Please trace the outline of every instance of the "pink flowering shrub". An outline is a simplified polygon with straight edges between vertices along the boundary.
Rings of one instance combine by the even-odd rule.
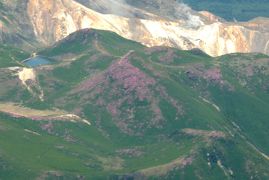
[[[213,81],[217,83],[223,84],[224,80],[223,82],[221,69],[216,67],[215,68],[207,69],[202,65],[196,64],[198,65],[194,65],[188,69],[186,73],[190,79],[193,79],[202,78],[208,81]]]
[[[109,103],[107,107],[108,111],[113,115],[111,116],[114,116],[118,115],[118,106],[116,104],[112,103],[111,103],[110,104]]]
[[[144,73],[141,71],[136,67],[135,67],[129,62],[128,57],[124,57],[118,62],[113,64],[108,70],[107,74],[114,82],[117,86],[120,86],[124,88],[125,94],[131,94],[133,91],[138,98],[138,99],[142,101],[143,100],[147,98],[147,97],[150,93],[149,86],[153,85],[155,84],[155,80],[153,78],[149,77]]]
[[[90,78],[81,83],[76,89],[75,91],[79,91],[88,90],[95,88],[98,84],[101,84],[106,80],[104,75],[103,74],[99,74],[97,75],[92,78]]]
[[[49,123],[43,124],[41,125],[41,129],[48,132],[49,134],[53,133],[53,131],[54,127],[52,122],[47,122]]]
[[[221,80],[222,82],[222,76],[220,68],[212,68],[214,69],[210,69],[206,71],[205,70],[203,77],[206,79],[220,82]]]
[[[160,108],[160,104],[161,97],[165,98],[177,111],[177,117],[183,114],[182,106],[174,99],[167,94],[165,88],[161,93],[160,87],[154,79],[130,63],[130,52],[119,60],[111,64],[109,68],[103,72],[82,82],[70,95],[70,97],[75,97],[77,103],[82,103],[89,102],[101,108],[105,108],[109,113],[116,126],[123,132],[127,134],[138,135],[142,135],[144,130],[151,128],[161,128],[165,120],[163,116],[163,113]],[[141,122],[141,118],[146,119]],[[148,67],[143,67],[148,69]]]

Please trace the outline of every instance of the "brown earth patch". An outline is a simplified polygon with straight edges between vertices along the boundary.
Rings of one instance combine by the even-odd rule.
[[[182,157],[177,159],[176,159],[166,164],[161,165],[145,169],[138,171],[138,175],[139,174],[146,176],[146,177],[151,176],[162,176],[167,174],[168,172],[173,170],[177,168],[183,168],[188,165],[192,163],[193,161],[193,157]]]
[[[42,120],[52,120],[65,121],[78,122],[82,122],[87,124],[91,124],[86,120],[82,119],[78,116],[73,114],[70,114],[62,110],[57,109],[51,110],[39,110],[33,109],[26,107],[21,106],[21,105],[9,102],[3,102],[5,103],[0,103],[0,112],[5,113],[13,117],[18,118],[27,118],[33,120],[41,121]]]
[[[199,136],[207,138],[225,138],[226,136],[223,132],[219,131],[208,131],[204,130],[190,129],[186,128],[188,129],[183,129],[182,132],[188,135],[195,136]]]
[[[116,151],[119,155],[123,156],[134,157],[138,157],[142,155],[143,154],[145,153],[138,148],[128,148],[126,149],[120,149]]]

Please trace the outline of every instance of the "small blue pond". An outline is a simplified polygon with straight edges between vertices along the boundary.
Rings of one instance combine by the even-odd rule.
[[[50,64],[52,63],[48,60],[42,57],[38,56],[36,56],[36,57],[28,59],[28,60],[23,63],[28,66],[33,68],[36,67],[44,65]]]

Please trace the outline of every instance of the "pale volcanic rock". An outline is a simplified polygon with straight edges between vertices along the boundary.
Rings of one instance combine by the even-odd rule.
[[[29,0],[28,5],[28,13],[35,31],[37,38],[42,42],[46,44],[51,44],[80,29],[88,28],[92,28],[112,31],[128,39],[134,40],[148,46],[166,46],[175,47],[186,50],[198,48],[212,56],[218,56],[229,53],[242,52],[259,52],[269,54],[269,27],[268,29],[269,20],[264,18],[242,23],[235,23],[227,22],[207,12],[199,12],[184,22],[184,19],[174,20],[168,20],[162,17],[145,19],[131,18],[109,14],[102,14],[86,7],[72,0]],[[188,24],[194,24],[186,21],[197,21],[198,26],[193,27]],[[97,3],[101,0],[95,2]]]
[[[213,14],[207,11],[200,11],[199,14],[203,16],[204,20],[205,20],[209,23],[212,22],[210,23],[214,22],[223,21],[222,19],[217,16],[216,16]]]
[[[18,76],[21,81],[23,85],[27,86],[26,81],[29,80],[36,81],[36,76],[34,70],[30,68],[20,68],[22,69],[18,72]]]

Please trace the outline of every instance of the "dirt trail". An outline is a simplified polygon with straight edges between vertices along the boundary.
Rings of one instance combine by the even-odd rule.
[[[183,157],[174,160],[166,164],[161,165],[145,169],[138,171],[138,173],[147,176],[151,176],[153,175],[158,176],[162,176],[166,174],[173,169],[177,167],[184,167],[192,163],[193,159],[192,157]]]
[[[111,55],[107,50],[106,52],[105,48],[102,47],[98,41],[98,37],[96,35],[95,38],[94,43],[93,43],[95,48],[103,54],[108,56],[112,56]]]
[[[185,128],[187,129],[183,129],[182,132],[189,135],[196,136],[200,136],[208,138],[224,138],[227,136],[221,131],[210,131],[195,129]]]
[[[232,122],[234,128],[234,132],[235,130],[239,136],[246,141],[247,144],[251,146],[254,150],[264,158],[269,161],[269,156],[264,153],[260,150],[252,143],[248,140],[246,136],[244,135],[243,134],[240,127],[234,122]]]
[[[34,131],[28,129],[24,129],[24,131],[30,133],[34,135],[40,136],[42,135]]]
[[[85,120],[74,114],[71,114],[65,111],[57,109],[51,110],[39,110],[33,109],[26,107],[21,106],[21,105],[9,102],[4,102],[0,103],[0,112],[2,112],[10,115],[14,117],[21,118],[26,118],[34,120],[52,120],[63,121],[80,122],[84,123],[88,125],[91,125],[89,121]]]
[[[181,69],[186,67],[183,65],[170,65],[164,64],[157,62],[156,62],[151,59],[148,61],[154,65],[161,67],[169,68],[176,69]]]
[[[131,50],[129,51],[124,55],[120,58],[119,63],[120,64],[125,61],[129,59],[128,58],[134,51],[135,50]]]
[[[198,97],[200,98],[205,102],[213,106],[216,110],[220,112],[221,111],[219,107],[220,106],[218,106],[212,102],[211,102],[208,100],[200,96]]]

